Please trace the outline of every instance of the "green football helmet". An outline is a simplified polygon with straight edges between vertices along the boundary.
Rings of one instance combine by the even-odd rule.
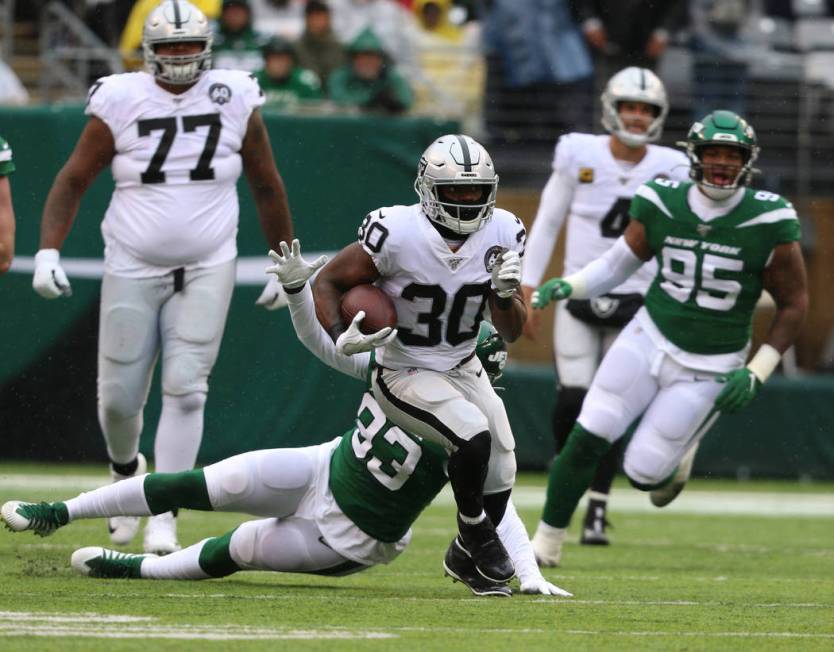
[[[760,152],[754,129],[747,121],[735,113],[727,110],[716,110],[693,124],[688,133],[686,140],[677,144],[685,148],[691,165],[690,176],[699,186],[708,197],[717,200],[725,199],[733,194],[739,186],[749,184],[752,176],[756,170],[752,167]],[[718,185],[706,181],[704,177],[704,168],[701,158],[702,148],[709,145],[735,146],[741,150],[744,162],[734,181],[726,185]]]
[[[494,384],[502,375],[507,359],[507,350],[505,342],[492,324],[487,321],[481,321],[476,348],[476,353],[491,383]]]

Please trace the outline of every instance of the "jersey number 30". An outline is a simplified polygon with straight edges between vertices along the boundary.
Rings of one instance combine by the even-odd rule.
[[[141,173],[141,180],[143,184],[154,184],[166,182],[166,176],[162,169],[176,136],[178,126],[176,117],[168,117],[142,120],[137,122],[139,137],[149,136],[153,131],[162,131],[162,135],[156,150],[146,170]],[[215,179],[215,170],[210,166],[218,145],[222,126],[220,114],[216,113],[182,116],[182,129],[184,133],[194,132],[200,127],[208,127],[205,145],[195,168],[190,171],[190,179],[194,181]]]

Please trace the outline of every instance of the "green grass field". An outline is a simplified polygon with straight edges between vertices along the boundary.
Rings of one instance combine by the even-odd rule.
[[[570,543],[566,548],[563,567],[545,572],[547,578],[576,594],[572,599],[515,594],[511,599],[480,599],[442,575],[441,558],[453,533],[453,509],[449,496],[442,496],[416,524],[412,546],[393,564],[341,579],[245,572],[225,579],[196,582],[91,579],[74,575],[68,564],[71,551],[85,545],[108,545],[103,522],[79,521],[46,539],[0,531],[0,650],[248,649],[353,650],[550,650],[834,650],[834,485],[695,481],[668,511],[649,510],[647,497],[617,484],[611,517],[615,525],[611,548],[589,548]],[[84,488],[99,468],[0,465],[0,499],[66,499]],[[180,542],[189,543],[228,530],[244,518],[236,515],[187,512],[180,516]],[[545,476],[529,475],[520,479],[516,503],[530,531],[537,521]]]

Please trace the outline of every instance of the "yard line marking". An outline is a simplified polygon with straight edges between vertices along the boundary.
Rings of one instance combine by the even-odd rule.
[[[558,604],[608,606],[695,606],[704,607],[731,606],[727,602],[709,601],[678,601],[670,600],[666,601],[640,600],[600,600],[568,599],[557,602]],[[744,603],[744,608],[761,608],[765,609],[786,608],[831,609],[834,604],[816,603],[770,603],[750,604]],[[533,603],[556,604],[552,597],[540,597],[529,601]]]
[[[691,637],[740,638],[783,638],[834,639],[834,633],[774,632],[712,632],[694,631],[688,632],[622,631],[588,630],[563,630],[562,633],[573,635],[609,636],[640,637],[676,637],[680,636]]]
[[[119,623],[142,622],[156,620],[156,618],[150,617],[123,615],[106,615],[92,612],[72,613],[61,613],[57,614],[51,613],[0,611],[0,621],[31,621],[64,622],[76,623],[83,622],[90,622],[98,624],[107,623]]]
[[[781,517],[834,517],[834,495],[826,493],[804,493],[694,490],[688,492],[684,491],[673,503],[663,509],[663,513],[713,515],[747,515]],[[614,489],[612,497],[613,513],[658,513],[658,508],[654,507],[644,493],[629,489]],[[512,494],[513,503],[519,508],[539,508],[543,506],[545,492],[543,488],[523,486],[514,488]],[[434,504],[453,505],[454,500],[450,487],[445,487]],[[578,508],[584,507],[585,498]]]

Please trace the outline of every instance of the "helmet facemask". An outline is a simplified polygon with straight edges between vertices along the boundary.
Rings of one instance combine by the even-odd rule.
[[[498,184],[498,178],[489,155],[481,145],[468,136],[451,134],[439,138],[427,148],[420,160],[414,188],[420,198],[422,210],[429,220],[456,233],[466,235],[478,231],[488,223],[494,211]],[[479,196],[471,201],[452,200],[443,194],[444,187],[478,186],[481,190]]]
[[[201,39],[191,38],[184,40],[157,41],[152,44],[144,42],[144,59],[149,72],[158,80],[175,85],[181,85],[190,84],[196,81],[202,73],[211,68],[211,37]],[[199,53],[183,55],[161,55],[156,52],[155,48],[166,43],[181,43],[184,42],[199,42],[203,44],[203,49]]]
[[[662,82],[651,70],[635,67],[629,67],[614,75],[609,81],[601,97],[602,107],[602,123],[605,129],[629,148],[638,148],[660,139],[669,108],[666,92]],[[655,116],[644,133],[636,133],[628,130],[619,114],[619,105],[623,102],[639,102],[655,108]]]

